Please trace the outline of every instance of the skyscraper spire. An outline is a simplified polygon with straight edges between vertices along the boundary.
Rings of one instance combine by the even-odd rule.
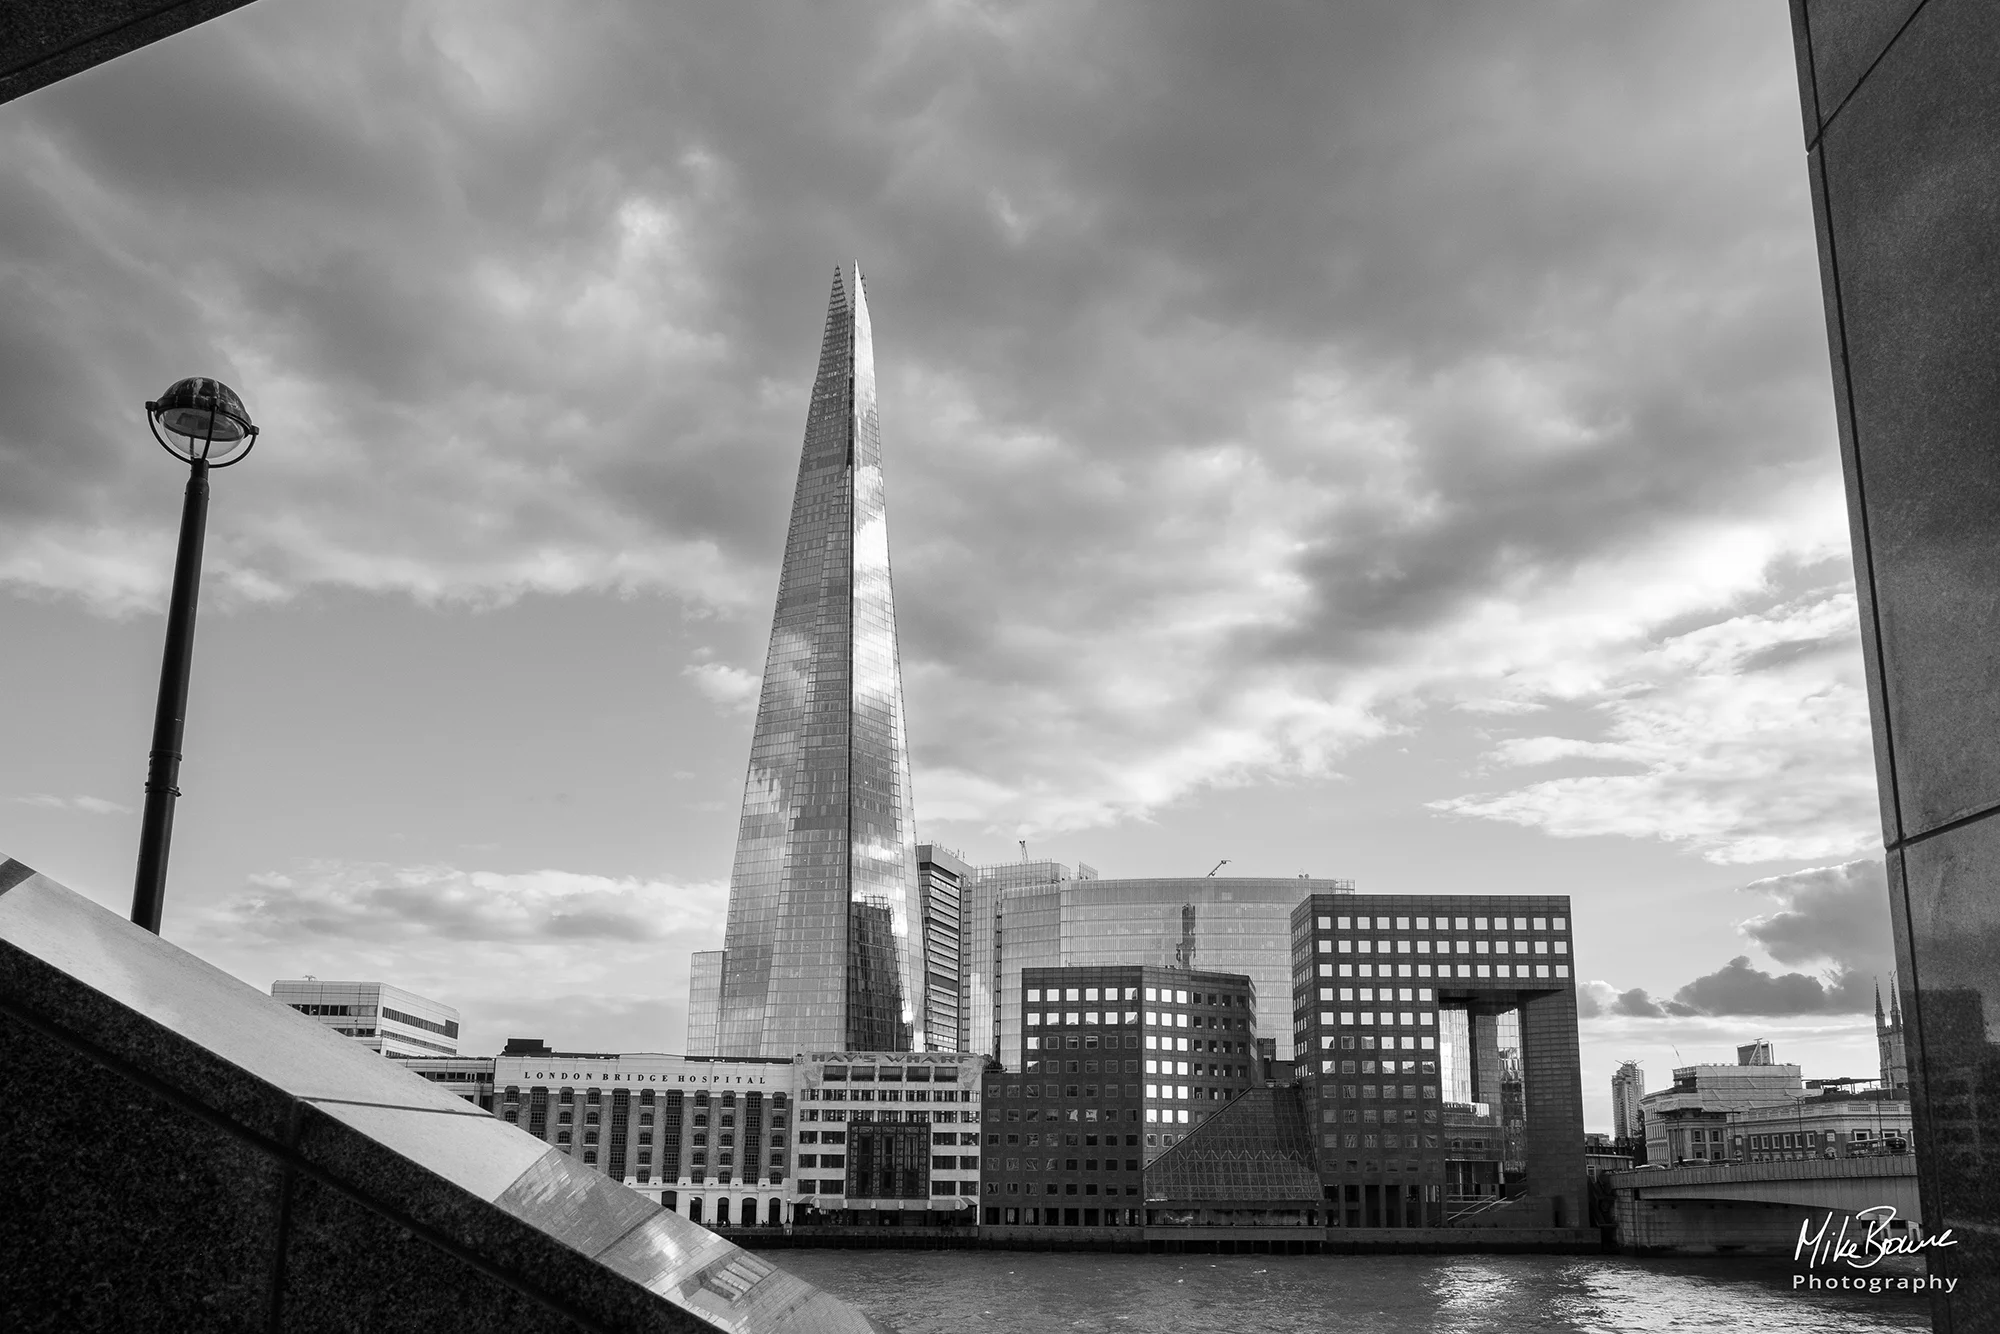
[[[730,892],[718,1020],[718,1054],[781,1056],[817,1050],[911,1050],[923,1046],[921,951],[915,938],[913,816],[889,559],[871,325],[861,272],[835,275],[812,395],[754,733]]]

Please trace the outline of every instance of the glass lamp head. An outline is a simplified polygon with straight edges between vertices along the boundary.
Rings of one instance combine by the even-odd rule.
[[[221,381],[203,377],[192,377],[175,382],[158,400],[145,405],[155,436],[168,451],[185,461],[205,461],[212,466],[226,466],[246,456],[259,434],[239,396]]]

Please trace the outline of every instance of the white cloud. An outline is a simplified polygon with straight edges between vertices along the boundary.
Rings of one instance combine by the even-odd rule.
[[[38,793],[9,799],[15,802],[42,809],[77,812],[96,815],[131,814],[131,808],[110,800],[88,795],[79,795],[68,798],[47,794]]]
[[[537,1035],[591,1049],[678,1050],[683,1046],[688,955],[720,939],[726,903],[726,886],[609,877],[556,870],[503,873],[449,867],[317,862],[251,877],[245,889],[193,915],[185,945],[262,989],[279,975],[388,981],[458,1007],[467,1016],[462,1051],[494,1052],[506,1036]]]
[[[701,662],[683,667],[682,675],[691,679],[704,697],[734,712],[755,714],[762,678],[739,668],[716,662]]]
[[[1616,835],[1682,842],[1711,861],[1730,864],[1854,854],[1876,840],[1873,776],[1865,688],[1861,679],[1853,594],[1842,589],[1734,617],[1590,660],[1560,697],[1587,703],[1604,721],[1604,740],[1549,736],[1508,738],[1487,757],[1499,767],[1531,766],[1563,760],[1613,761],[1638,772],[1560,776],[1507,791],[1435,801],[1438,811],[1524,824],[1561,837]]]

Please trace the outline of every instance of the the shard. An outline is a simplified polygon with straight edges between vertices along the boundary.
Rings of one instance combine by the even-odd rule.
[[[716,1031],[720,1055],[785,1056],[815,1051],[922,1050],[922,952],[915,917],[914,829],[889,557],[871,328],[859,267],[835,276],[805,433],[752,746],[731,883]]]

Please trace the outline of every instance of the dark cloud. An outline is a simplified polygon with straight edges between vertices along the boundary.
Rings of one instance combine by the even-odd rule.
[[[1780,1017],[1824,1013],[1860,1013],[1872,1008],[1872,995],[1868,978],[1846,970],[1829,980],[1796,972],[1777,975],[1752,967],[1747,956],[1739,956],[1720,969],[1679,988],[1674,999],[1687,1009],[1675,1013]]]
[[[1818,964],[1820,971],[1775,973],[1755,967],[1745,954],[1679,988],[1671,999],[1656,999],[1639,987],[1621,993],[1597,981],[1579,991],[1579,1015],[1620,1015],[1645,1018],[1686,1017],[1699,1015],[1785,1017],[1818,1014],[1859,1014],[1873,1009],[1876,987],[1893,967],[1884,867],[1880,859],[1862,859],[1833,866],[1817,867],[1757,881],[1743,888],[1772,896],[1782,905],[1779,912],[1746,920],[1740,927],[1780,964]]]
[[[1888,911],[1888,891],[1883,862],[1871,857],[1834,866],[1813,868],[1754,882],[1745,889],[1770,894],[1782,904],[1779,911],[1744,922],[1741,928],[1780,964],[1796,964],[1831,961],[1850,973],[1882,977],[1894,969],[1893,952]]]
[[[1571,659],[1758,591],[1764,562],[1827,544],[1797,519],[1799,492],[1829,474],[1824,352],[1785,16],[1741,7],[1084,7],[1055,1],[1004,8],[793,7],[255,6],[10,105],[0,124],[0,395],[66,407],[0,422],[0,582],[81,597],[109,610],[157,602],[172,499],[135,428],[138,403],[190,369],[230,378],[268,426],[265,443],[214,509],[213,569],[244,596],[279,599],[320,584],[489,603],[532,590],[659,590],[762,622],[769,598],[830,269],[856,256],[871,276],[913,742],[950,810],[1043,828],[1153,810],[1195,785],[1314,770],[1458,673],[1507,678],[1538,652]],[[1636,584],[1621,613],[1493,639],[1479,609],[1505,600],[1554,625],[1580,568],[1624,563]],[[1688,579],[1717,523],[1767,531],[1725,580]],[[1427,662],[1423,643],[1466,640]]]
[[[1659,1017],[1669,1015],[1683,1017],[1693,1012],[1683,1001],[1654,1001],[1643,988],[1634,988],[1619,995],[1613,1013],[1642,1017]]]

